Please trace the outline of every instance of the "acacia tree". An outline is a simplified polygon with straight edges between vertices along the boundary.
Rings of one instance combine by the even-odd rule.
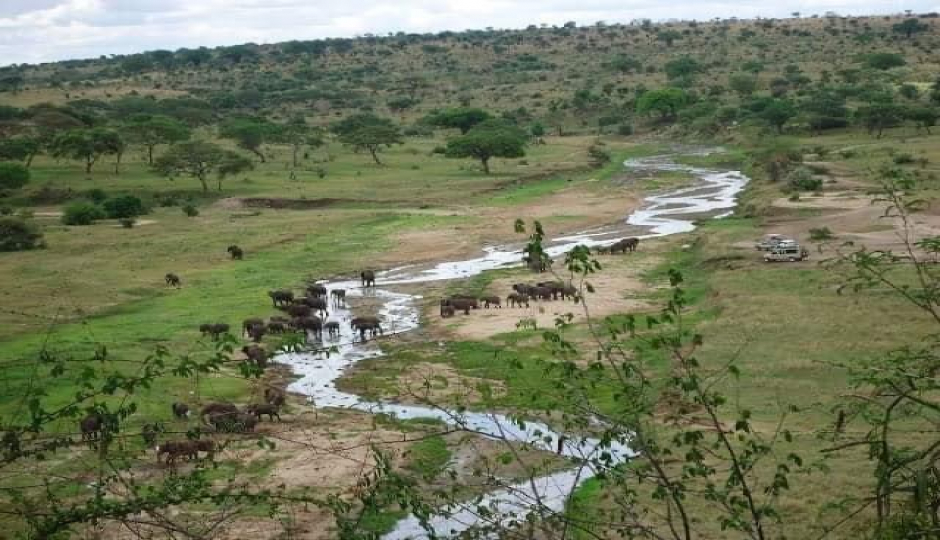
[[[493,117],[492,115],[481,108],[464,108],[454,108],[442,110],[431,115],[427,118],[427,122],[435,126],[447,128],[455,128],[460,130],[462,134],[466,134],[471,128]]]
[[[689,99],[687,93],[681,89],[668,87],[646,92],[637,100],[636,110],[638,114],[651,114],[656,113],[664,120],[674,120],[679,109],[688,103]]]
[[[292,151],[292,165],[295,169],[298,165],[298,155],[301,149],[305,147],[316,148],[322,146],[324,142],[318,130],[313,128],[307,124],[305,119],[301,116],[295,116],[286,123],[277,127],[272,138],[275,142],[279,142],[290,146]]]
[[[892,30],[896,33],[902,34],[905,38],[909,39],[916,33],[927,31],[929,26],[915,18],[909,18],[892,26]]]
[[[448,140],[446,153],[448,157],[462,158],[471,157],[480,161],[486,174],[490,174],[489,161],[492,157],[513,158],[523,157],[525,153],[525,145],[528,138],[525,132],[517,127],[499,120],[490,120],[479,124],[471,129],[464,135]]]
[[[759,113],[760,118],[775,129],[778,133],[782,133],[784,125],[798,113],[792,103],[786,100],[776,99],[766,105]]]
[[[130,142],[141,144],[147,148],[148,163],[152,165],[154,161],[153,151],[158,144],[171,144],[190,139],[191,131],[188,126],[173,118],[162,115],[154,115],[140,114],[133,117],[121,128]]]
[[[262,150],[262,146],[274,138],[277,130],[275,126],[263,120],[248,118],[242,118],[229,121],[220,128],[220,136],[234,141],[237,146],[256,155],[263,164],[267,161]]]
[[[25,161],[25,167],[30,167],[34,158],[41,150],[42,146],[40,140],[36,137],[25,135],[20,135],[3,139],[0,139],[0,159],[4,160]]]
[[[390,120],[368,113],[361,113],[347,118],[335,124],[332,128],[342,143],[350,146],[357,150],[365,150],[369,152],[376,164],[383,165],[378,156],[378,152],[381,148],[403,143],[400,128]]]
[[[215,144],[203,141],[192,141],[173,145],[162,155],[155,160],[154,169],[159,173],[167,177],[173,177],[181,175],[189,176],[197,179],[200,183],[204,192],[208,192],[208,177],[215,172],[218,178],[218,191],[222,190],[222,180],[227,176],[238,174],[253,169],[252,161],[232,151],[226,150]]]
[[[111,154],[118,156],[118,162],[124,150],[124,141],[116,131],[104,128],[91,128],[89,129],[73,129],[55,137],[52,143],[53,155],[57,157],[63,157],[85,161],[85,174],[90,174],[94,165],[102,155]]]

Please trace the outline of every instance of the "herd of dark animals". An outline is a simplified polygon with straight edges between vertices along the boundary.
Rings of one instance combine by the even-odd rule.
[[[245,358],[264,370],[271,356],[259,344],[265,334],[281,334],[296,330],[321,341],[325,330],[329,340],[340,337],[340,322],[333,320],[324,320],[329,314],[329,307],[345,307],[347,292],[343,289],[328,290],[324,285],[314,283],[307,286],[304,295],[296,296],[292,290],[275,290],[267,292],[274,308],[284,311],[290,317],[272,316],[266,321],[262,318],[248,318],[241,323],[241,335],[250,338],[253,343],[242,348]],[[286,401],[285,392],[276,388],[267,388],[264,403],[252,403],[240,409],[232,403],[212,402],[201,407],[199,417],[203,424],[218,433],[252,433],[264,415],[270,421],[281,420],[279,413]],[[158,422],[143,425],[141,435],[148,448],[156,447],[158,463],[162,460],[169,466],[175,466],[177,459],[196,460],[203,451],[211,460],[217,448],[214,440],[201,438],[174,440],[156,444],[163,427]],[[530,301],[569,300],[576,302],[581,298],[577,288],[559,281],[548,281],[534,284],[516,283],[505,301],[508,307],[528,307]],[[495,295],[478,297],[456,295],[440,300],[441,317],[452,317],[459,311],[469,314],[470,309],[503,307],[501,298]],[[362,341],[385,333],[377,316],[357,316],[350,319],[350,327],[359,334]],[[105,419],[100,413],[91,413],[80,421],[81,440],[92,443],[98,440],[105,426]],[[639,242],[638,238],[628,238],[596,250],[600,253],[624,253],[636,251]],[[230,331],[230,325],[223,323],[206,323],[199,326],[201,335],[217,339]],[[176,402],[171,405],[173,416],[178,419],[188,418],[191,410],[186,403]],[[361,286],[365,288],[375,287],[375,272],[364,269],[360,274]],[[181,287],[181,279],[176,273],[166,273],[165,282],[168,287]],[[245,252],[233,244],[226,249],[233,260],[242,260]],[[539,271],[545,271],[544,263],[539,265]]]
[[[513,292],[506,297],[506,306],[511,307],[530,307],[530,301],[572,300],[577,303],[580,299],[580,294],[575,286],[559,281],[546,281],[533,284],[517,283],[512,286]],[[479,297],[463,295],[455,295],[440,300],[440,315],[444,318],[452,317],[459,312],[469,315],[471,309],[502,307],[502,302],[499,296],[483,296]],[[618,241],[608,246],[597,248],[596,252],[609,254],[635,252],[639,244],[639,238],[632,237]],[[545,272],[547,265],[542,258],[532,258],[525,256],[523,260],[529,268],[539,272]],[[537,261],[534,265],[531,260]]]

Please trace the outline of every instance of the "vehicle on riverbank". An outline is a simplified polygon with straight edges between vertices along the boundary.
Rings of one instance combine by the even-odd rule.
[[[782,243],[787,241],[791,241],[791,239],[785,235],[772,233],[765,235],[755,243],[755,248],[759,251],[770,251]]]
[[[794,240],[785,240],[769,250],[763,257],[765,262],[796,262],[805,260],[808,256],[808,251]]]

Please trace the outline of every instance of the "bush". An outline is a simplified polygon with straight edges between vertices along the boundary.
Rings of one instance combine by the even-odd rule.
[[[186,204],[181,208],[184,214],[189,217],[195,217],[199,215],[199,211],[194,205],[190,204]]]
[[[898,165],[911,164],[915,162],[915,157],[908,153],[900,153],[893,156],[893,162]]]
[[[105,201],[108,197],[107,193],[103,190],[98,188],[94,188],[85,192],[84,196],[94,203],[99,205]]]
[[[66,225],[74,225],[78,226],[89,225],[93,223],[97,220],[105,218],[105,214],[100,207],[94,204],[87,202],[78,201],[70,204],[65,207],[62,218],[62,222]]]
[[[631,136],[634,132],[634,128],[632,124],[628,123],[623,123],[618,126],[617,131],[618,135],[625,136]]]
[[[5,216],[0,218],[0,251],[4,252],[28,250],[37,248],[44,247],[43,236],[34,225],[21,218]]]
[[[788,174],[786,178],[788,186],[792,189],[803,191],[819,191],[822,187],[822,180],[815,177],[809,169],[805,167],[797,167]]]
[[[146,210],[140,198],[130,195],[126,195],[107,200],[103,203],[103,208],[107,216],[113,219],[130,218],[145,214]]]
[[[432,151],[432,154],[436,154],[445,155],[446,153],[446,147],[438,145],[437,147],[436,145]]]
[[[17,189],[28,183],[30,176],[29,170],[22,164],[10,162],[0,162],[0,189]]]
[[[125,218],[121,218],[120,217],[119,222],[123,228],[133,228],[137,220],[133,217],[127,217]]]
[[[819,228],[813,228],[809,229],[809,233],[811,241],[817,241],[828,240],[834,238],[832,231],[827,227],[823,227]]]
[[[14,209],[12,207],[8,206],[0,206],[0,216],[8,216],[13,214],[14,213]]]

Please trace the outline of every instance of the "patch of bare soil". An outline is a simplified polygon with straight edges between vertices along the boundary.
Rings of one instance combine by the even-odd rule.
[[[482,340],[498,334],[515,331],[519,322],[525,320],[529,326],[533,321],[537,328],[553,328],[557,318],[573,314],[572,323],[582,323],[589,317],[598,320],[608,315],[632,312],[649,308],[648,304],[637,297],[650,289],[639,277],[642,273],[656,263],[648,257],[642,260],[625,255],[611,255],[602,257],[603,270],[587,280],[595,289],[596,293],[587,293],[585,303],[576,303],[569,300],[531,302],[529,307],[509,307],[506,298],[517,279],[508,278],[495,280],[489,288],[489,294],[499,294],[503,300],[503,308],[496,308],[471,310],[469,316],[459,312],[452,318],[441,319],[437,305],[432,302],[427,303],[427,318],[440,334],[458,339]],[[552,278],[546,276],[528,280],[533,281]]]
[[[400,375],[395,388],[400,388],[402,393],[401,401],[415,401],[415,397],[420,401],[430,402],[445,405],[454,405],[478,402],[482,398],[480,384],[485,383],[491,388],[494,398],[505,394],[505,385],[500,381],[483,379],[461,375],[455,367],[446,364],[427,362],[422,362],[409,367],[408,371]]]
[[[798,201],[792,201],[782,198],[773,202],[773,207],[795,209],[803,208],[825,210],[823,215],[807,217],[792,215],[776,217],[768,220],[765,229],[768,233],[786,234],[804,242],[809,242],[809,229],[829,228],[839,244],[850,240],[858,247],[865,247],[870,250],[898,250],[904,246],[901,234],[903,225],[900,219],[886,216],[887,206],[883,203],[872,203],[871,198],[863,193],[842,191],[826,193],[819,196],[803,197]],[[915,239],[940,235],[940,216],[930,211],[912,215],[913,235]],[[821,246],[822,251],[826,251],[826,246]]]
[[[442,215],[465,215],[477,218],[458,225],[421,230],[404,231],[392,237],[392,247],[376,259],[376,264],[383,266],[393,266],[402,262],[415,263],[452,259],[479,255],[481,246],[520,241],[520,236],[514,232],[513,225],[516,219],[541,220],[554,237],[563,233],[571,233],[616,222],[626,216],[639,206],[641,199],[631,190],[624,188],[611,188],[603,193],[579,185],[520,205],[491,207],[481,209],[459,208],[450,209]]]

